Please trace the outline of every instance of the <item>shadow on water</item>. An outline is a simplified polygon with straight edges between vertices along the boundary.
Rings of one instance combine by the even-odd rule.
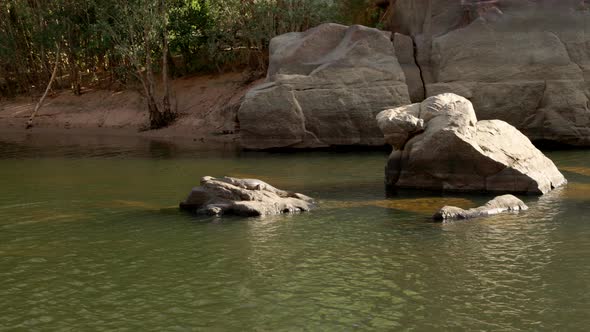
[[[172,158],[177,155],[178,151],[178,147],[175,143],[154,140],[150,140],[148,144],[148,148],[149,156],[153,158]]]
[[[583,147],[572,145],[551,140],[535,140],[531,142],[535,145],[534,146],[544,152],[561,151],[588,151],[587,147]]]
[[[204,143],[187,139],[170,140],[138,136],[96,135],[88,135],[77,133],[14,133],[0,133],[0,148],[4,153],[0,158],[29,158],[52,157],[81,158],[109,158],[126,157],[163,158],[183,157],[196,155],[203,156],[219,156],[234,157],[238,151],[237,145],[233,143]]]

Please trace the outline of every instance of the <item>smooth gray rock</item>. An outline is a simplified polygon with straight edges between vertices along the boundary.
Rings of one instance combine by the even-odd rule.
[[[193,188],[186,200],[180,203],[180,208],[199,214],[214,215],[232,214],[243,216],[258,216],[309,211],[314,207],[313,199],[304,195],[278,189],[261,180],[253,179],[241,179],[229,177],[217,178],[206,176],[201,179],[201,186]]]
[[[528,207],[521,200],[514,196],[509,194],[496,197],[488,202],[484,205],[479,207],[466,210],[453,206],[445,206],[435,213],[433,217],[434,220],[445,222],[453,220],[464,219],[468,219],[493,215],[508,212],[514,212],[528,210]]]
[[[248,92],[238,112],[241,146],[249,149],[288,148],[311,148],[338,145],[383,145],[383,139],[374,120],[375,115],[381,110],[409,103],[410,99],[403,71],[396,57],[390,33],[358,25],[348,27],[337,24],[324,24],[304,32],[289,33],[273,38],[270,44],[270,62],[266,82]]]
[[[508,123],[498,120],[477,121],[474,109],[470,101],[458,95],[447,93],[428,98],[420,104],[414,104],[384,111],[377,116],[377,122],[385,137],[386,141],[394,147],[386,167],[386,184],[391,187],[460,191],[529,193],[543,194],[567,182],[550,159],[546,157],[531,143],[529,139]]]
[[[473,101],[478,119],[498,119],[510,123],[532,140],[545,140],[579,146],[590,146],[590,2],[577,0],[504,0],[484,1],[432,0],[426,1],[398,0],[392,2],[392,23],[394,30],[411,36],[416,44],[416,57],[423,76],[427,97],[446,92],[459,94]]]

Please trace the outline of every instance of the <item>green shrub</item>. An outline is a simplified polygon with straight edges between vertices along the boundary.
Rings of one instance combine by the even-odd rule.
[[[0,2],[0,76],[2,94],[12,94],[42,89],[47,84],[58,44],[61,55],[59,81],[69,81],[74,91],[79,93],[81,85],[107,81],[112,83],[130,80],[130,76],[137,72],[137,64],[130,60],[151,57],[154,71],[161,70],[163,33],[167,30],[172,71],[175,76],[203,71],[234,69],[246,67],[261,73],[265,71],[268,61],[268,44],[273,37],[288,32],[305,30],[325,22],[378,26],[382,13],[373,4],[372,0],[113,0],[54,0],[48,1],[6,0]],[[165,11],[155,8],[166,7]]]

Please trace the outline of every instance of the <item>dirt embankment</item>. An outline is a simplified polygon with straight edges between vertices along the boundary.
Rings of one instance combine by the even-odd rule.
[[[149,121],[144,99],[136,91],[128,90],[118,92],[86,89],[81,96],[75,96],[69,91],[59,91],[47,97],[43,106],[34,121],[34,128],[28,130],[34,132],[73,132],[97,134],[152,137],[157,138],[185,138],[202,141],[236,141],[237,110],[245,93],[260,81],[246,83],[244,74],[239,73],[228,73],[217,75],[203,75],[177,79],[172,82],[173,94],[179,117],[171,126],[158,130],[141,131]],[[26,123],[39,98],[19,97],[14,99],[0,101],[0,131],[24,132]]]

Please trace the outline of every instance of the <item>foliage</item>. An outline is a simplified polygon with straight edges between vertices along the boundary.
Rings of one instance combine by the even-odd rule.
[[[325,22],[378,25],[381,13],[370,0],[104,0],[0,0],[0,95],[11,95],[42,90],[49,79],[58,46],[62,53],[57,82],[61,87],[68,86],[79,95],[83,86],[104,84],[141,82],[147,71],[161,72],[164,59],[171,59],[173,75],[180,75],[206,70],[247,67],[260,72],[266,69],[269,40],[278,34],[294,31],[301,31]],[[169,50],[164,50],[163,36],[169,39]]]
[[[249,65],[252,69],[264,70],[267,62],[268,45],[271,38],[283,33],[295,31],[304,31],[318,24],[335,20],[333,9],[335,5],[324,0],[274,0],[260,1],[218,0],[211,8],[211,14],[214,19],[214,23],[211,30],[207,31],[209,52],[212,59],[219,67],[227,64],[236,65]]]
[[[202,59],[208,57],[206,51],[206,47],[208,40],[207,32],[212,30],[213,19],[210,14],[211,8],[208,0],[173,0],[170,5],[168,29],[170,33],[170,49],[172,53],[177,55],[183,60],[180,64],[183,68],[177,68],[176,72],[184,73],[192,72],[202,70],[207,68],[207,63]]]

